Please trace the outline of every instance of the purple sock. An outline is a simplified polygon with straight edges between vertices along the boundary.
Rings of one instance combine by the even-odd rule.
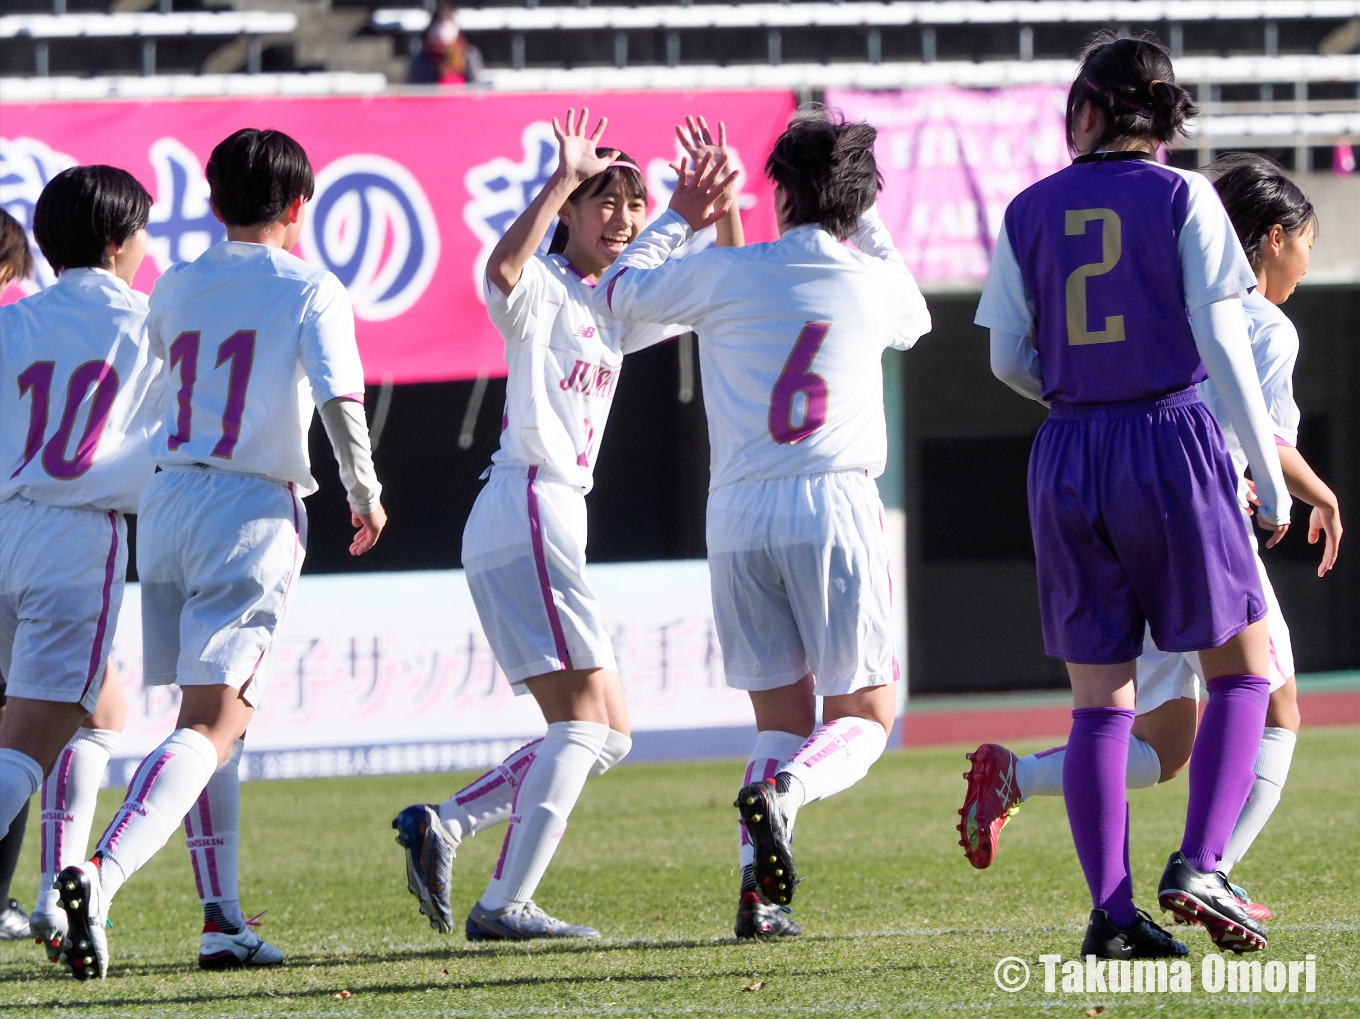
[[[1091,893],[1094,908],[1106,911],[1115,925],[1128,928],[1136,919],[1128,860],[1128,813],[1125,788],[1129,736],[1135,716],[1132,710],[1104,707],[1075,709],[1063,767],[1063,792],[1076,850]]]
[[[1255,675],[1230,675],[1208,680],[1209,699],[1195,740],[1189,768],[1189,798],[1185,832],[1181,850],[1190,866],[1205,873],[1216,870],[1255,779],[1254,769],[1263,733],[1269,698],[1269,680]]]

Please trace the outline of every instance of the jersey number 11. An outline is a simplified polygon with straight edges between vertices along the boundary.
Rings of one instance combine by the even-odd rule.
[[[222,417],[222,434],[209,455],[229,460],[239,439],[247,391],[252,366],[256,334],[256,330],[241,330],[232,334],[218,346],[215,368],[231,361],[227,396]],[[198,362],[201,333],[197,331],[181,332],[169,348],[169,361],[171,370],[179,369],[181,382],[177,397],[176,432],[167,439],[167,448],[172,452],[191,439],[192,395],[197,380]]]

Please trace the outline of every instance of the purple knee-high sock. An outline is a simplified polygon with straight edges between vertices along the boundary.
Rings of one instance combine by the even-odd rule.
[[[1128,813],[1125,790],[1129,738],[1135,714],[1132,710],[1109,707],[1075,709],[1063,767],[1063,791],[1076,851],[1091,892],[1094,908],[1106,911],[1114,924],[1127,928],[1138,918],[1132,896],[1132,884],[1128,864]]]
[[[1255,779],[1254,769],[1263,734],[1269,698],[1269,680],[1255,675],[1230,675],[1208,680],[1209,699],[1195,741],[1189,767],[1189,797],[1186,826],[1181,851],[1190,866],[1205,873],[1216,870]]]

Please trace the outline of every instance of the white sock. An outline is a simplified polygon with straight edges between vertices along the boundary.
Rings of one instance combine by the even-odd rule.
[[[876,722],[854,716],[847,716],[818,728],[777,775],[777,780],[788,827],[793,829],[797,811],[804,804],[827,798],[854,785],[866,775],[870,767],[886,749],[887,732]]]
[[[3,748],[0,752],[0,838],[7,834],[11,823],[39,788],[43,778],[42,769],[37,761],[15,749]]]
[[[528,768],[534,760],[542,739],[536,739],[515,750],[499,765],[480,776],[436,808],[441,820],[452,838],[457,842],[478,832],[509,820],[515,795]]]
[[[1242,858],[1263,829],[1279,801],[1290,768],[1297,739],[1296,734],[1284,727],[1266,727],[1255,766],[1256,778],[1230,838],[1219,868],[1223,873],[1228,873],[1234,864]]]
[[[751,783],[771,778],[799,751],[806,739],[799,734],[776,730],[759,731],[749,758],[742,784],[742,788]],[[754,887],[754,877],[748,872],[753,864],[754,848],[744,825],[739,824],[739,864],[741,869],[743,888],[749,883]]]
[[[493,876],[480,902],[483,907],[494,910],[531,899],[565,831],[567,819],[609,735],[609,727],[599,723],[572,721],[550,724],[517,790],[506,836]]]
[[[630,736],[611,728],[598,758],[590,773],[590,777],[595,777],[603,774],[624,759],[631,750],[633,741]]]
[[[1063,796],[1062,773],[1066,747],[1060,746],[1019,758],[1016,770],[1016,780],[1019,787],[1021,802],[1034,795]],[[1147,788],[1158,784],[1161,776],[1161,763],[1158,755],[1151,745],[1135,736],[1130,736],[1126,772],[1126,789]]]
[[[67,866],[80,863],[87,859],[88,842],[97,804],[97,796],[111,755],[121,735],[119,731],[81,727],[63,749],[52,772],[43,783],[41,793],[41,814],[40,883],[37,898],[38,906],[55,904],[58,896],[53,886],[58,873]]]
[[[107,899],[112,899],[126,879],[138,870],[160,849],[203,791],[218,766],[217,751],[211,741],[193,729],[177,729],[142,762],[129,785],[125,799],[99,841],[101,886]]]
[[[237,934],[243,925],[240,913],[238,888],[239,764],[245,741],[237,739],[228,758],[214,773],[193,805],[184,816],[185,834],[199,897],[204,909],[205,923],[215,923],[225,933]],[[218,909],[210,910],[209,905],[217,905]]]

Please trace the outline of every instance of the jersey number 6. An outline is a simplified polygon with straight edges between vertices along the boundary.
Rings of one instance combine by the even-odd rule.
[[[240,437],[241,425],[253,359],[256,334],[255,330],[241,330],[232,334],[218,346],[215,368],[231,361],[226,401],[222,416],[222,435],[211,451],[212,456],[229,460]],[[197,366],[201,335],[200,331],[185,331],[178,336],[169,348],[169,361],[171,370],[179,369],[181,383],[177,396],[176,432],[167,438],[167,446],[172,452],[191,439],[192,397],[197,378]]]
[[[778,444],[795,444],[810,436],[825,424],[827,414],[828,388],[824,379],[808,370],[833,323],[809,321],[804,324],[783,369],[772,390],[768,424],[771,435]],[[794,398],[799,392],[806,398],[800,424],[794,424]]]
[[[1104,330],[1088,331],[1087,296],[1086,279],[1110,272],[1116,265],[1121,257],[1122,239],[1122,226],[1120,218],[1113,209],[1092,209],[1068,210],[1065,215],[1065,234],[1069,236],[1085,236],[1088,222],[1095,220],[1101,225],[1102,257],[1100,262],[1084,264],[1073,270],[1066,280],[1066,316],[1069,345],[1089,345],[1120,342],[1125,340],[1124,319],[1122,315],[1106,317]]]

